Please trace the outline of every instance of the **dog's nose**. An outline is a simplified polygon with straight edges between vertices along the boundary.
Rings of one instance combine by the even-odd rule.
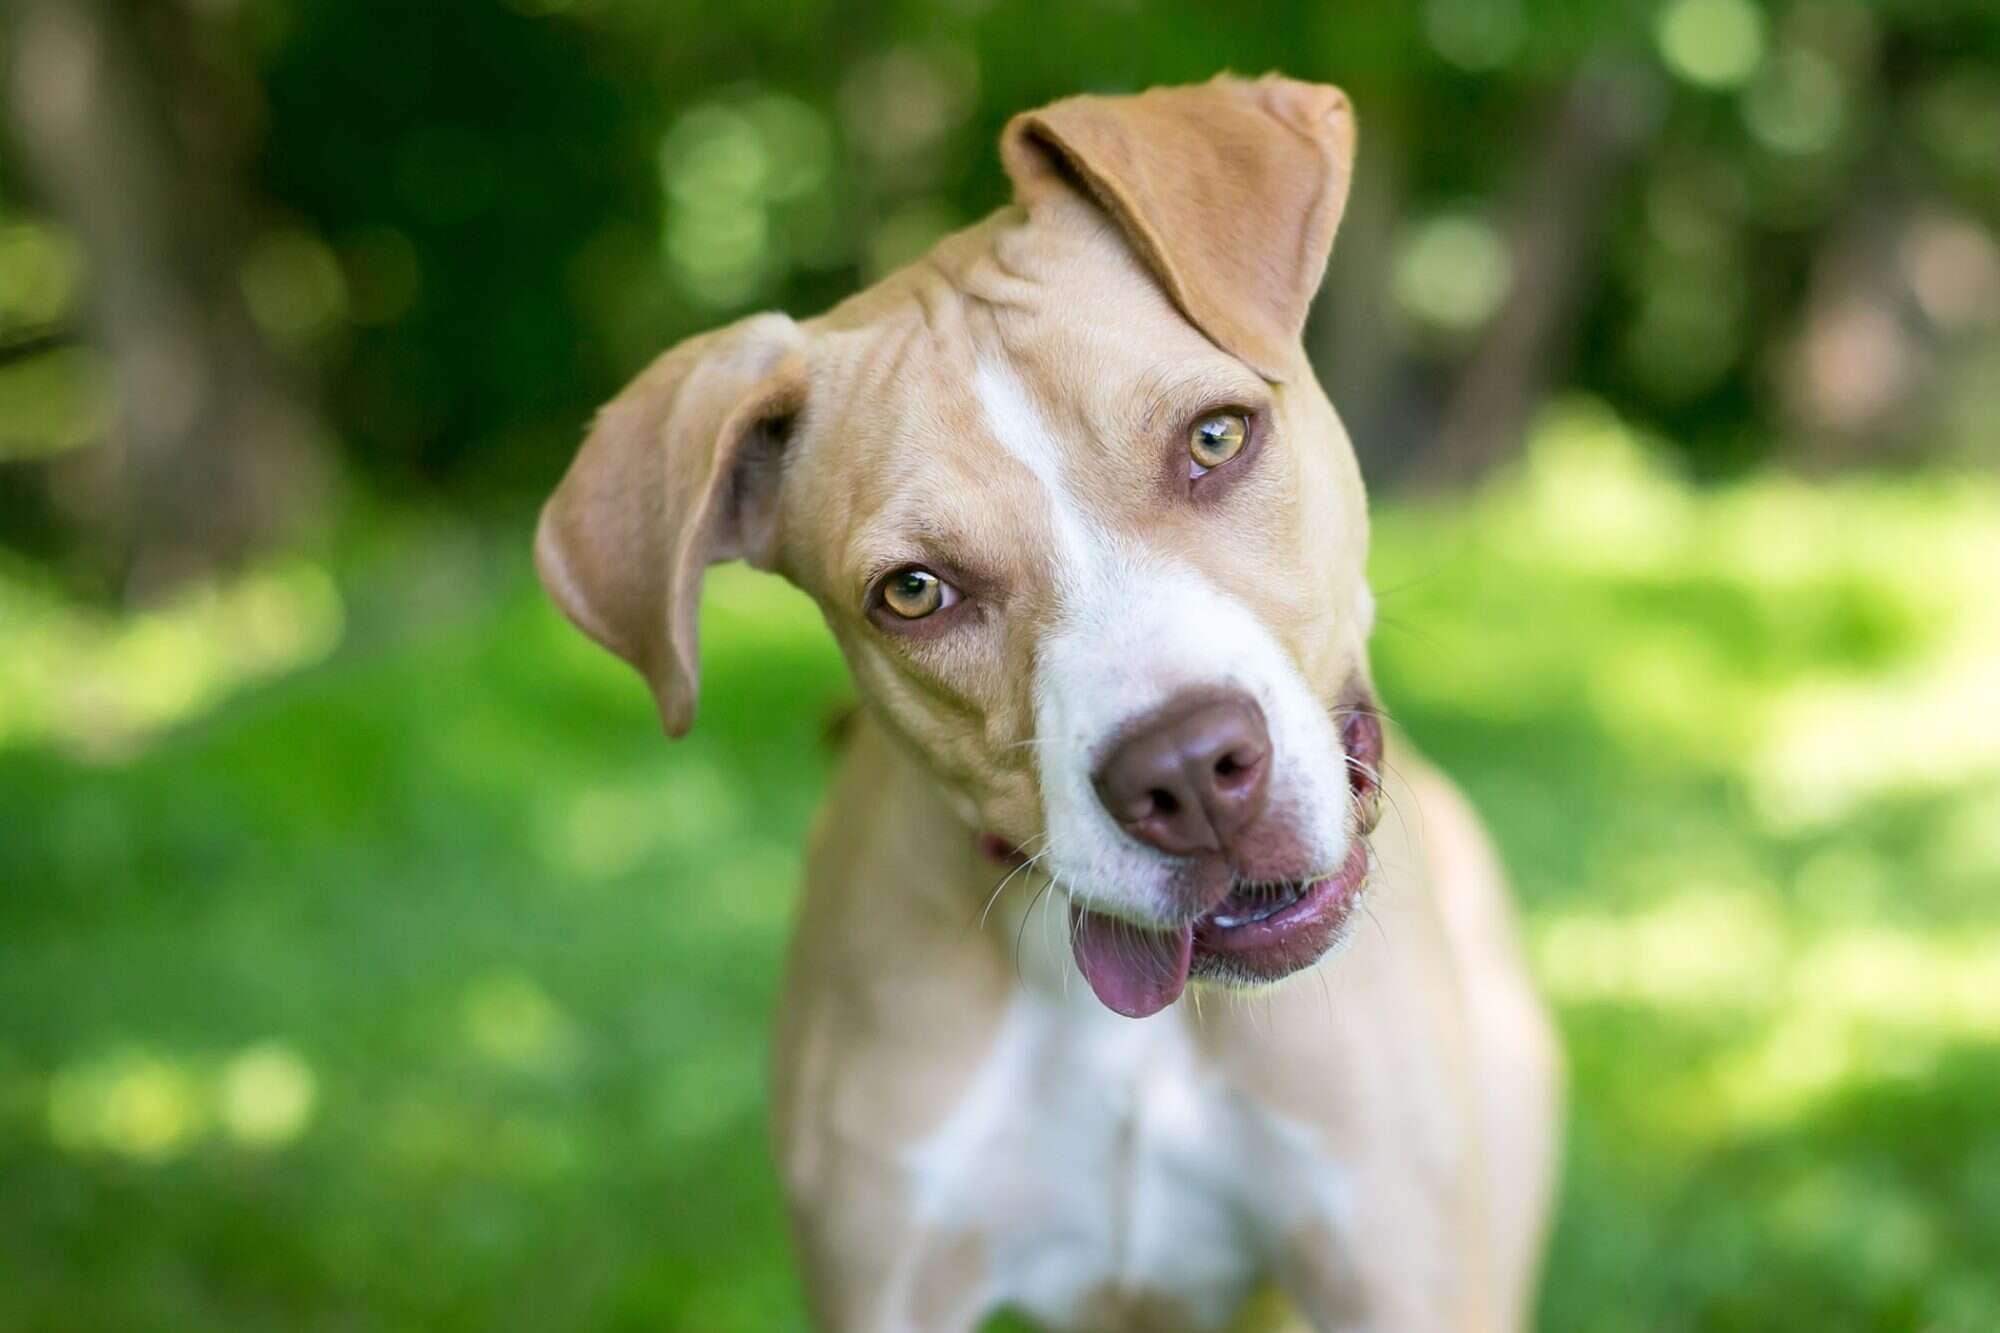
[[[1092,777],[1097,794],[1113,820],[1139,840],[1172,855],[1231,851],[1237,838],[1264,808],[1268,787],[1270,740],[1264,717],[1255,701],[1243,695],[1170,701],[1115,746]]]

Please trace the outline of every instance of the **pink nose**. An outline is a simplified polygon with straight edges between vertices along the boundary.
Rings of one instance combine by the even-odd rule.
[[[1265,719],[1257,703],[1246,695],[1206,695],[1171,700],[1113,747],[1092,778],[1099,799],[1114,821],[1137,839],[1170,855],[1228,852],[1263,809],[1267,798],[1270,743]]]

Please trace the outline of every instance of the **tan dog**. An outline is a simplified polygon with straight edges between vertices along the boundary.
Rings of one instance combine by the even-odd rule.
[[[1014,119],[1000,146],[1018,201],[816,320],[760,314],[672,349],[607,408],[542,517],[536,553],[545,584],[576,624],[645,673],[673,735],[694,716],[698,588],[706,564],[735,557],[783,574],[818,600],[866,704],[815,839],[778,1042],[777,1143],[815,1315],[827,1330],[967,1330],[1004,1305],[1058,1329],[1209,1329],[1293,1314],[1320,1330],[1511,1330],[1523,1321],[1546,1217],[1555,1135],[1557,1050],[1526,978],[1494,859],[1455,792],[1405,750],[1386,763],[1368,679],[1365,497],[1350,445],[1299,344],[1349,186],[1355,131],[1346,98],[1327,86],[1226,79],[1126,98],[1076,97]],[[1368,842],[1383,796],[1403,825]]]

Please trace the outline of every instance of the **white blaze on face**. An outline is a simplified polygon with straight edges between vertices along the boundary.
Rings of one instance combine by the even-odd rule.
[[[974,387],[992,437],[1036,478],[1049,501],[1051,527],[1057,544],[1050,566],[1066,592],[1082,593],[1120,558],[1116,536],[1084,512],[1063,469],[1061,442],[1048,425],[1033,400],[1010,368],[982,362],[975,373]]]
[[[1112,740],[1131,722],[1188,689],[1236,689],[1254,699],[1264,711],[1272,745],[1268,817],[1288,821],[1317,871],[1339,865],[1347,850],[1349,790],[1340,740],[1332,719],[1272,634],[1241,600],[1225,593],[1173,554],[1113,532],[1087,512],[1063,471],[1063,446],[1011,369],[982,363],[973,381],[993,438],[1038,479],[1047,493],[1057,549],[1051,553],[1060,609],[1035,653],[1034,692],[1037,757],[1048,837],[1044,869],[1086,907],[1141,922],[1163,922],[1168,910],[1164,891],[1175,862],[1117,828],[1096,798],[1091,775]]]

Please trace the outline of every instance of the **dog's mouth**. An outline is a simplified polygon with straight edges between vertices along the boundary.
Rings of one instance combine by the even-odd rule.
[[[1071,904],[1072,944],[1078,967],[1101,1003],[1127,1017],[1146,1017],[1174,1003],[1193,977],[1249,984],[1278,980],[1322,958],[1341,934],[1367,883],[1369,848],[1364,836],[1355,836],[1343,865],[1333,875],[1281,884],[1236,885],[1219,904],[1186,925],[1167,929],[1147,928]]]
[[[1165,929],[1145,927],[1071,904],[1071,936],[1077,965],[1099,1000],[1114,1011],[1130,1017],[1146,1017],[1174,1003],[1192,977],[1246,984],[1276,981],[1321,959],[1340,937],[1365,888],[1370,865],[1369,835],[1378,817],[1380,794],[1378,771],[1382,748],[1380,724],[1371,707],[1350,709],[1342,723],[1356,821],[1344,862],[1332,873],[1292,881],[1235,883],[1221,900],[1183,926]]]

